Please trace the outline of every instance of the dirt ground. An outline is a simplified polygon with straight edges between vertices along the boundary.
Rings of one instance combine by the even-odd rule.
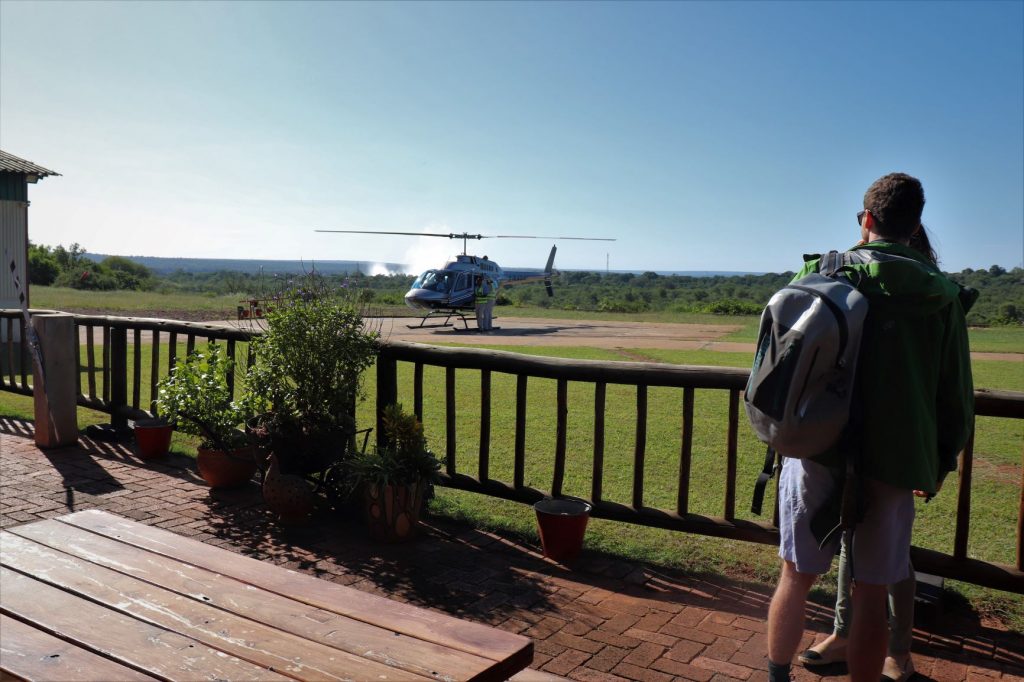
[[[585,320],[567,320],[509,317],[495,318],[495,327],[490,333],[479,333],[471,319],[466,326],[459,318],[452,318],[449,326],[418,327],[419,318],[368,318],[367,323],[379,331],[384,339],[432,344],[447,343],[513,346],[579,346],[610,349],[710,350],[754,354],[753,342],[734,342],[721,339],[741,328],[737,325],[721,325]],[[974,359],[1013,361],[1024,363],[1024,353],[971,353]],[[205,324],[235,328],[247,328],[251,323],[234,320],[210,321],[206,319]],[[143,334],[143,341],[148,342],[148,334]],[[95,343],[101,343],[98,333]],[[86,343],[83,330],[82,343]]]
[[[380,330],[383,338],[422,343],[449,343],[518,346],[580,346],[610,349],[631,349],[704,350],[748,353],[753,355],[756,345],[752,342],[723,341],[722,338],[740,329],[738,325],[721,325],[609,321],[591,321],[509,317],[501,320],[496,318],[495,327],[491,332],[482,334],[476,331],[474,322],[469,322],[469,329],[457,318],[450,327],[409,329],[415,321],[408,318],[380,318]],[[1024,353],[971,353],[974,359],[1013,361],[1024,362]]]
[[[487,333],[479,333],[471,320],[467,330],[461,320],[454,319],[451,327],[409,328],[418,324],[418,320],[406,318],[380,318],[380,330],[383,338],[422,343],[450,343],[519,346],[582,346],[604,348],[702,349],[743,352],[749,350],[753,352],[753,344],[720,341],[721,338],[739,329],[737,325],[716,325],[607,321],[558,320],[551,319],[507,317],[501,319],[495,318],[495,328]]]

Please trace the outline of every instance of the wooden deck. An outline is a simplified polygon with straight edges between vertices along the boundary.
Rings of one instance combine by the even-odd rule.
[[[30,680],[197,679],[324,680],[504,680],[527,667],[533,658],[533,643],[525,637],[391,600],[269,564],[105,512],[90,510],[19,526],[1,533],[0,666],[5,674]]]

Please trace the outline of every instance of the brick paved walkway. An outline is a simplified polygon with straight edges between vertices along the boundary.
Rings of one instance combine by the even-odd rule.
[[[369,542],[360,524],[333,518],[300,530],[281,530],[263,506],[257,485],[228,492],[210,491],[199,478],[190,459],[176,456],[157,464],[139,462],[129,447],[82,440],[79,446],[44,452],[34,447],[30,422],[0,418],[0,528],[89,508],[99,508],[332,581],[530,636],[535,642],[534,668],[578,680],[715,680],[765,680],[765,618],[771,589],[764,585],[666,572],[612,557],[587,553],[572,573],[542,558],[536,546],[441,519],[430,518],[426,535],[408,545],[383,547]],[[913,649],[920,680],[988,682],[995,679],[1024,681],[1024,645],[1021,634],[995,630],[959,614],[919,614]],[[814,606],[811,611],[804,645],[820,640],[831,627],[831,609]],[[794,667],[797,680],[827,680],[800,667]]]

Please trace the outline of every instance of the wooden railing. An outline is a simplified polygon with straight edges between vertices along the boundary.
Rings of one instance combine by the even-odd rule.
[[[398,362],[413,363],[413,411],[423,416],[424,366],[444,368],[446,469],[442,474],[442,485],[526,503],[562,494],[567,460],[568,388],[570,381],[593,385],[594,401],[591,488],[588,500],[593,506],[592,516],[636,524],[769,544],[778,544],[777,511],[772,523],[737,518],[735,511],[738,431],[740,420],[740,398],[749,374],[746,369],[560,359],[529,356],[500,351],[440,347],[394,341],[383,346],[377,362],[377,418],[384,407],[399,397]],[[915,547],[911,550],[915,569],[937,575],[1024,594],[1024,481],[1019,501],[1015,566],[989,562],[967,557],[973,453],[973,438],[961,456],[954,546],[951,554]],[[689,511],[690,482],[694,426],[694,399],[696,390],[728,391],[728,419],[724,435],[726,480],[721,516],[700,515]],[[680,388],[679,471],[673,510],[645,506],[644,473],[647,447],[648,389],[654,387]],[[606,395],[609,384],[635,386],[636,418],[632,456],[633,475],[630,505],[603,499]],[[550,489],[544,490],[525,485],[528,382],[535,377],[556,382],[554,464]],[[516,377],[512,481],[496,480],[490,476],[491,389],[494,372]],[[460,471],[456,434],[456,369],[480,370],[479,444],[475,477]],[[977,415],[1024,419],[1024,393],[978,390],[975,395]],[[378,439],[383,434],[378,422]]]
[[[736,491],[740,398],[749,373],[745,369],[545,358],[498,351],[439,347],[393,341],[383,345],[377,362],[377,420],[384,406],[396,401],[399,394],[398,362],[412,363],[413,412],[423,416],[424,366],[443,367],[445,386],[444,423],[446,466],[441,485],[526,503],[563,493],[568,458],[567,431],[569,382],[593,385],[594,403],[590,493],[594,516],[636,524],[768,544],[778,544],[777,514],[770,523],[736,517]],[[155,319],[75,315],[78,346],[84,344],[85,358],[79,374],[79,405],[110,414],[115,425],[154,414],[153,402],[143,403],[143,387],[155,398],[157,381],[175,365],[180,344],[187,353],[201,341],[225,341],[228,355],[235,358],[239,344],[252,337],[249,331],[202,324]],[[911,551],[915,567],[924,572],[1024,594],[1024,484],[1022,480],[1016,532],[1016,565],[997,564],[968,557],[973,459],[973,438],[961,456],[954,545],[951,554],[915,547]],[[693,451],[695,391],[728,391],[728,418],[724,435],[725,482],[721,516],[701,515],[690,511],[690,480]],[[648,389],[655,387],[679,388],[679,461],[674,510],[645,505],[644,476],[648,442]],[[633,475],[628,505],[604,499],[606,406],[608,385],[634,386],[636,413],[632,454]],[[527,401],[530,378],[553,380],[556,388],[554,405],[555,425],[554,465],[550,489],[544,490],[526,485]],[[497,480],[490,475],[492,377],[496,373],[516,377],[512,480]],[[480,370],[480,420],[475,477],[460,471],[457,438],[456,373],[458,369]],[[24,344],[0,343],[0,357],[4,366],[0,389],[30,395],[30,361]],[[1024,419],[1024,393],[978,390],[975,394],[976,415]],[[0,310],[0,339],[24,338],[20,310]],[[148,344],[149,372],[143,377],[143,347]]]
[[[129,420],[154,416],[156,411],[157,382],[175,366],[181,344],[186,355],[195,349],[197,342],[225,341],[227,357],[236,359],[238,343],[248,341],[253,335],[247,331],[206,324],[146,318],[82,315],[74,315],[76,328],[75,343],[75,357],[81,358],[84,343],[85,360],[76,376],[78,405],[110,414],[113,427],[126,427]],[[5,371],[1,389],[31,396],[32,390],[29,380],[31,365],[26,343],[4,343],[2,351]],[[25,339],[23,318],[20,310],[0,309],[0,339]],[[143,348],[148,344],[148,373],[143,377]],[[234,392],[234,377],[232,373],[228,378]],[[143,388],[147,388],[148,400],[143,400]],[[37,313],[54,311],[32,310]]]

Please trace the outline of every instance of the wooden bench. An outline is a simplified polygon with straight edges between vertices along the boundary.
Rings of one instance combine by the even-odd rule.
[[[15,527],[0,534],[0,613],[0,675],[31,680],[211,679],[308,680],[355,679],[420,680],[507,680],[531,662],[534,648],[528,638],[366,593],[266,563],[100,511],[85,511]]]

